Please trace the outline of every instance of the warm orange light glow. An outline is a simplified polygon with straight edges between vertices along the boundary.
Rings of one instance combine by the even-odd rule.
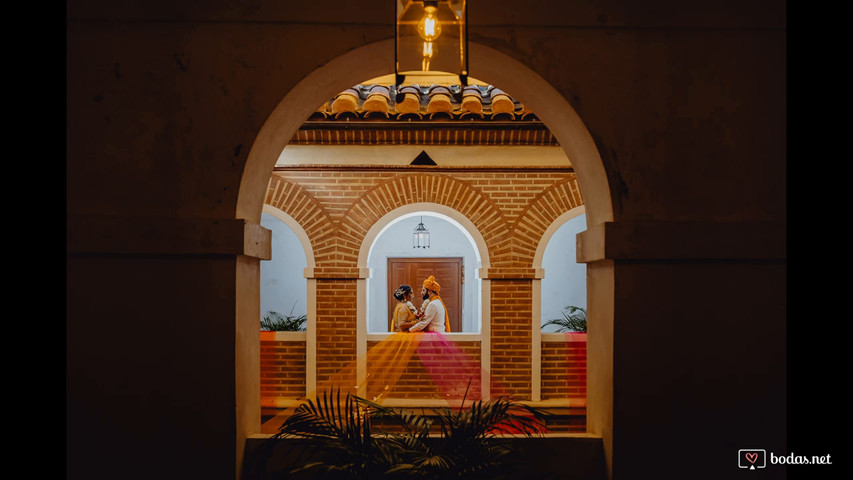
[[[441,23],[435,18],[436,6],[426,6],[425,9],[426,14],[420,21],[418,24],[418,32],[423,39],[428,42],[432,42],[440,36],[441,32]]]
[[[423,49],[422,71],[430,71],[430,63],[434,53],[433,42],[424,42]],[[419,238],[418,243],[428,242],[428,236],[425,234],[415,234]]]
[[[480,362],[447,336],[438,332],[402,333],[398,332],[377,343],[368,349],[366,357],[357,359],[318,383],[317,389],[307,394],[306,399],[353,395],[383,404],[390,399],[398,400],[409,398],[416,402],[418,398],[445,400],[450,407],[469,408],[474,402],[483,400],[482,383],[483,369]],[[520,433],[518,426],[510,422],[499,426],[489,434]],[[506,389],[497,382],[491,381],[490,388],[492,398],[508,396]],[[276,416],[277,420],[270,420],[264,425],[280,425],[288,413],[284,411]],[[367,368],[365,378],[358,379],[358,365],[362,360]],[[547,432],[547,428],[541,424],[540,432]]]
[[[422,335],[403,333],[396,333],[370,348],[367,353],[367,365],[375,368],[369,368],[365,379],[357,379],[357,361],[352,362],[323,381],[319,382],[316,392],[310,392],[306,398],[313,398],[324,391],[333,394],[340,389],[341,395],[350,394],[381,403],[397,385],[400,378],[405,372],[420,342]]]
[[[402,84],[407,76],[420,75],[433,76],[451,74],[459,77],[459,83],[467,85],[468,66],[467,53],[467,0],[409,0],[396,3],[395,81]]]
[[[482,398],[482,368],[478,361],[472,358],[446,336],[437,332],[396,333],[369,348],[365,361],[367,369],[365,378],[357,378],[357,359],[319,383],[316,392],[309,392],[306,398],[312,398],[325,392],[332,394],[340,390],[342,396],[348,393],[380,403],[389,398],[408,398],[425,396],[455,402],[465,399],[466,404]],[[506,393],[502,387],[493,384],[492,389],[494,394],[500,395]]]

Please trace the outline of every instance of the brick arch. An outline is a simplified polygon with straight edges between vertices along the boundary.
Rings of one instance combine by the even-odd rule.
[[[518,220],[510,227],[512,247],[516,260],[524,263],[526,267],[532,267],[534,258],[539,244],[548,227],[552,225],[557,218],[569,211],[584,204],[577,181],[577,176],[573,174],[564,180],[559,181],[542,192],[531,202],[519,216]]]
[[[457,211],[469,220],[483,236],[490,255],[493,248],[500,240],[507,236],[507,222],[500,210],[487,195],[467,183],[446,175],[436,174],[407,174],[397,176],[368,190],[357,199],[341,221],[336,234],[342,260],[355,265],[358,259],[359,249],[370,228],[386,214],[397,208],[414,203],[433,203],[445,206]]]
[[[280,210],[290,216],[301,226],[308,238],[314,252],[324,252],[329,241],[334,238],[334,231],[333,222],[329,214],[311,194],[298,184],[273,175],[270,180],[265,203]],[[324,261],[322,254],[315,256],[315,260],[318,264]]]

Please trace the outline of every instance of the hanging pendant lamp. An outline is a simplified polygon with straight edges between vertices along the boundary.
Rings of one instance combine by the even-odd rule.
[[[396,85],[402,85],[407,75],[420,78],[434,76],[457,75],[463,86],[467,85],[468,68],[467,13],[467,0],[397,0],[396,5],[396,27],[395,60]]]
[[[430,248],[430,234],[428,230],[425,226],[422,220],[422,215],[421,220],[414,230],[413,235],[413,248]]]

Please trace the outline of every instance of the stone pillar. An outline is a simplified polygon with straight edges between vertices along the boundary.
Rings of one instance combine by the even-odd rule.
[[[763,448],[769,451],[786,451],[786,336],[785,327],[785,225],[757,222],[669,222],[640,221],[596,224],[578,235],[578,261],[587,262],[589,291],[588,364],[588,432],[603,436],[611,478],[630,478],[638,472],[702,470],[702,478],[727,478],[736,467],[736,453],[739,448]],[[610,284],[613,291],[600,290]]]
[[[66,360],[67,370],[67,473],[69,478],[238,478],[247,436],[260,431],[259,350],[259,260],[270,258],[270,230],[243,220],[92,217],[68,216]]]

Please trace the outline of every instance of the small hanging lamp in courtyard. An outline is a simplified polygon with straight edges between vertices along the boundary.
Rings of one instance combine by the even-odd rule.
[[[467,0],[400,0],[395,2],[397,6],[395,56],[396,85],[402,85],[406,76],[428,77],[436,76],[458,75],[461,85],[467,85],[468,69],[467,16]]]
[[[428,230],[425,226],[423,222],[421,216],[421,220],[414,230],[413,235],[413,248],[430,248],[430,234]]]

